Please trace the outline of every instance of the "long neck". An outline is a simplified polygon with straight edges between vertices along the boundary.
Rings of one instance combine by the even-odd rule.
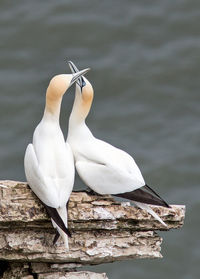
[[[83,91],[82,94],[80,90],[76,85],[76,90],[74,102],[72,110],[69,121],[69,127],[73,127],[78,126],[85,123],[85,120],[90,110],[92,104],[93,94],[87,91]]]
[[[60,112],[61,105],[62,99],[62,95],[55,94],[54,90],[50,89],[52,88],[50,87],[47,88],[46,99],[46,103],[43,118],[45,120],[49,120],[57,122],[59,122]]]

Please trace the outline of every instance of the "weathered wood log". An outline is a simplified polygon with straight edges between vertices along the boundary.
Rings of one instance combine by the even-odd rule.
[[[127,202],[117,202],[110,196],[100,196],[90,195],[85,192],[73,192],[70,198],[68,215],[69,219],[68,224],[73,236],[69,241],[69,251],[65,251],[61,238],[54,247],[52,243],[55,232],[47,215],[45,209],[26,183],[13,181],[0,181],[0,183],[8,187],[6,188],[0,188],[0,260],[28,263],[35,267],[42,261],[43,267],[50,264],[51,273],[53,263],[60,267],[64,265],[68,271],[70,264],[76,267],[87,264],[96,264],[131,258],[161,258],[160,247],[162,241],[155,231],[158,230],[166,230],[166,228],[145,211],[132,206]],[[175,205],[170,208],[164,208],[155,206],[151,208],[169,225],[167,229],[178,228],[183,225],[185,210],[185,206],[177,206]],[[59,267],[55,272],[64,276],[65,270],[60,271]],[[37,278],[55,278],[53,277],[48,277],[48,267],[45,276]],[[107,278],[105,277],[95,277],[98,278]],[[34,271],[38,274],[42,273]]]

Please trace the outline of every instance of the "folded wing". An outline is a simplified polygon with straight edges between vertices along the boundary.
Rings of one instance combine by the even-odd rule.
[[[58,213],[56,209],[58,203],[57,198],[57,194],[53,187],[49,187],[50,182],[47,188],[46,183],[47,178],[44,176],[38,163],[33,144],[29,144],[26,150],[24,162],[25,171],[27,179],[31,185],[30,186],[33,191],[37,196],[43,203],[47,211],[50,216],[59,227],[69,236],[71,236],[70,232],[69,231],[66,227],[62,219]],[[48,178],[48,183],[50,179],[51,178]],[[53,184],[53,180],[51,184]]]

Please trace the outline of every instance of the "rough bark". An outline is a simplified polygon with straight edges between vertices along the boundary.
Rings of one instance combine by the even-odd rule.
[[[18,273],[12,270],[19,268],[19,261],[23,262],[25,266],[28,262],[28,273],[25,272],[26,268],[22,269],[25,273],[19,276],[30,276],[28,277],[17,277],[27,279],[34,277],[29,271],[40,274],[38,278],[79,278],[77,277],[68,277],[69,271],[86,264],[97,264],[124,259],[137,258],[161,258],[160,247],[162,241],[155,231],[158,230],[167,230],[164,227],[145,211],[132,206],[129,202],[117,202],[110,196],[102,196],[90,195],[85,192],[73,192],[70,198],[68,214],[69,218],[68,224],[73,236],[69,241],[70,251],[65,251],[61,238],[54,247],[52,243],[55,232],[47,215],[45,209],[26,183],[13,181],[0,181],[0,184],[6,185],[8,188],[0,188],[0,260],[4,260],[14,262],[11,269],[6,272],[3,278],[13,278],[9,272]],[[168,226],[168,230],[174,228],[178,228],[183,225],[185,210],[184,206],[173,205],[172,208],[167,208],[154,206],[153,209],[163,220]],[[81,278],[92,278],[92,274],[83,273]],[[94,278],[106,278],[105,275],[101,274]]]

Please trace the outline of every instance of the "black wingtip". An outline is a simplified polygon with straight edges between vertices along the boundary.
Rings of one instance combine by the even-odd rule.
[[[72,236],[70,231],[69,230],[65,225],[62,219],[55,208],[48,206],[47,205],[43,203],[44,207],[46,208],[47,212],[49,215],[55,222],[68,236],[69,237],[71,237]]]
[[[144,185],[146,186],[142,186],[146,189],[147,187],[154,195],[140,188],[141,189],[137,189],[131,192],[128,192],[116,194],[114,195],[116,196],[127,199],[137,202],[145,203],[147,204],[161,206],[169,208],[171,207],[155,192],[155,191],[148,186]]]
[[[171,208],[171,207],[164,199],[160,197],[161,196],[157,194],[151,187],[146,184],[144,187],[148,190],[150,191],[160,199],[165,205],[165,207],[170,208]]]
[[[58,231],[57,231],[54,237],[53,241],[53,245],[55,245],[60,235]]]

